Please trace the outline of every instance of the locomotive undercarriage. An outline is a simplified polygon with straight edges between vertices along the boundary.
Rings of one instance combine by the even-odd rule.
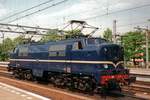
[[[34,81],[42,81],[40,80],[41,78],[43,82],[43,79],[49,83],[53,84],[56,87],[63,88],[67,88],[72,91],[76,91],[90,94],[92,95],[94,92],[102,94],[106,94],[109,92],[107,91],[113,90],[117,90],[121,91],[120,85],[119,84],[116,80],[112,80],[108,81],[108,84],[107,85],[103,85],[101,86],[97,84],[95,79],[93,78],[95,77],[84,75],[72,74],[68,73],[52,72],[44,72],[43,76],[42,78],[36,77],[33,76],[32,71],[33,70],[27,69],[17,68],[17,67],[12,69],[9,71],[13,72],[14,77],[20,79]]]
[[[32,74],[32,71],[29,69],[24,69],[15,67],[11,69],[8,69],[8,71],[14,72],[12,73],[15,78],[26,80],[33,80],[34,78]]]
[[[53,84],[55,84],[53,85],[59,87],[63,88],[67,88],[72,91],[74,91],[78,90],[86,93],[90,93],[90,95],[92,91],[93,92],[96,87],[94,86],[96,86],[96,82],[94,78],[90,76],[82,75],[83,76],[74,74],[62,73],[52,72],[48,72],[48,81]]]
[[[56,87],[63,88],[67,88],[72,91],[74,91],[79,90],[79,91],[92,94],[92,93],[95,89],[96,87],[96,83],[95,79],[91,76],[80,75],[74,74],[63,73],[53,72],[44,72],[44,74],[42,78],[33,76],[32,71],[33,70],[27,69],[23,69],[18,67],[14,67],[11,69],[8,70],[12,72],[13,72],[13,76],[16,78],[24,80],[37,81],[41,81],[41,79],[48,82],[52,84]]]

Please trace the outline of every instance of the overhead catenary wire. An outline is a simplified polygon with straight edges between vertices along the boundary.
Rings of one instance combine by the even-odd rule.
[[[104,7],[103,5],[99,6],[100,7],[95,7],[91,9],[87,9],[83,11],[78,12],[76,13],[70,14],[64,17],[69,17],[73,15],[82,14],[83,14],[87,13],[91,11],[93,12],[95,10],[100,10],[100,8],[101,6]],[[108,8],[109,7],[106,7],[106,11]],[[109,4],[109,6],[113,6],[111,5]]]
[[[9,16],[2,19],[0,19],[0,21],[3,21],[15,16],[23,13],[38,7],[40,6],[48,3],[53,1],[55,0],[48,0],[48,1],[41,3],[37,5],[33,6],[30,8],[17,12]]]
[[[112,12],[109,12],[104,14],[98,15],[91,17],[80,19],[83,20],[90,20],[98,17],[102,17],[108,15],[122,12],[128,11],[141,8],[150,6],[150,4],[146,4],[144,5],[138,6],[126,9],[116,11]]]
[[[138,22],[126,24],[118,25],[118,29],[119,28],[130,26],[135,25],[133,26],[140,24],[145,24],[150,22],[147,21],[138,21]]]
[[[100,17],[106,16],[112,14],[123,12],[137,9],[150,6],[150,4],[144,4],[146,5],[142,5],[130,8],[126,9],[124,9],[112,12],[107,12],[107,13],[95,16],[86,18],[81,18],[78,20],[89,20]],[[58,26],[62,26],[64,24],[59,24],[61,25],[56,25]],[[126,25],[121,25],[121,27],[125,26]],[[81,13],[89,11],[87,10],[88,11],[84,11]],[[97,7],[96,9],[98,9]],[[66,15],[65,17],[67,17]],[[69,16],[70,16],[70,15],[69,14]]]
[[[124,10],[114,11],[114,12],[109,12],[107,14],[98,15],[93,17],[88,17],[88,18],[85,18],[85,20],[95,19],[94,18],[100,17],[100,16],[105,16],[105,15],[114,14],[114,13],[124,12],[124,11],[130,11],[130,10],[138,9],[139,8],[150,6],[150,4],[146,4],[141,6],[137,6],[137,7],[132,7],[133,8],[123,9]],[[25,16],[22,16],[23,19],[24,17],[30,16],[30,15],[25,15]],[[22,18],[16,18],[15,20],[18,20]],[[81,20],[84,20],[84,19],[81,19]],[[124,24],[123,26],[125,26]],[[32,14],[31,15],[32,15]],[[62,24],[61,24],[62,25]],[[122,25],[121,26],[122,26]]]
[[[9,23],[13,22],[17,20],[20,20],[21,19],[29,16],[37,13],[47,9],[61,4],[69,0],[64,0],[62,1],[61,1],[46,7],[39,10],[33,12],[20,17],[16,18],[13,20],[8,21],[7,23]]]

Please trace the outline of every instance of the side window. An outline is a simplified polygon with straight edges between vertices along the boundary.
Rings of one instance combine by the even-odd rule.
[[[28,47],[20,47],[19,50],[18,56],[28,56]]]
[[[13,51],[13,53],[17,53],[17,48],[14,48]]]
[[[82,43],[79,41],[78,43],[78,47],[79,49],[83,49]]]
[[[64,45],[60,44],[62,45],[53,45],[49,47],[49,56],[66,56],[66,52],[65,54],[66,49],[66,45],[62,44]]]
[[[73,50],[78,50],[83,49],[82,43],[79,41],[80,42],[75,42],[73,45],[72,51]]]
[[[78,50],[79,49],[78,46],[78,42],[75,42],[73,45],[72,50]]]
[[[88,45],[92,45],[95,44],[95,39],[93,38],[89,38],[88,40],[87,38],[87,43]]]
[[[49,47],[49,51],[64,51],[66,49],[66,45],[53,45]]]

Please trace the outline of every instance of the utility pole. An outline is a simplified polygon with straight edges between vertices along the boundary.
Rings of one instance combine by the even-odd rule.
[[[4,43],[4,34],[5,33],[1,32],[2,36],[0,37],[2,40],[3,48],[2,46],[2,51],[4,51],[5,44]]]
[[[2,40],[2,43],[4,43],[4,37],[5,39],[4,34],[2,31],[2,38],[1,36]]]
[[[144,30],[145,32],[145,37],[146,45],[145,43],[146,48],[145,46],[146,54],[146,67],[148,70],[149,66],[149,45],[148,36],[149,32],[148,25],[146,28],[134,27],[139,30]]]
[[[113,39],[114,43],[118,42],[116,40],[116,20],[113,20]]]
[[[148,27],[147,25],[147,30],[145,34],[146,38],[146,67],[148,70],[149,66],[149,50],[148,52],[149,46],[149,45],[148,41],[149,43],[148,38],[148,34],[149,32]]]

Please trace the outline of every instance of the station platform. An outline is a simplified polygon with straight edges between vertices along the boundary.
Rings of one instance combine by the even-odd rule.
[[[134,74],[145,75],[150,75],[150,67],[149,69],[141,68],[130,68],[130,74]]]
[[[1,83],[0,81],[0,100],[51,100],[51,99],[41,96],[37,94],[32,93],[18,88],[8,85],[4,83]]]
[[[136,77],[136,79],[137,81],[150,82],[150,69],[140,68],[130,68],[130,73],[131,75],[135,75]]]

